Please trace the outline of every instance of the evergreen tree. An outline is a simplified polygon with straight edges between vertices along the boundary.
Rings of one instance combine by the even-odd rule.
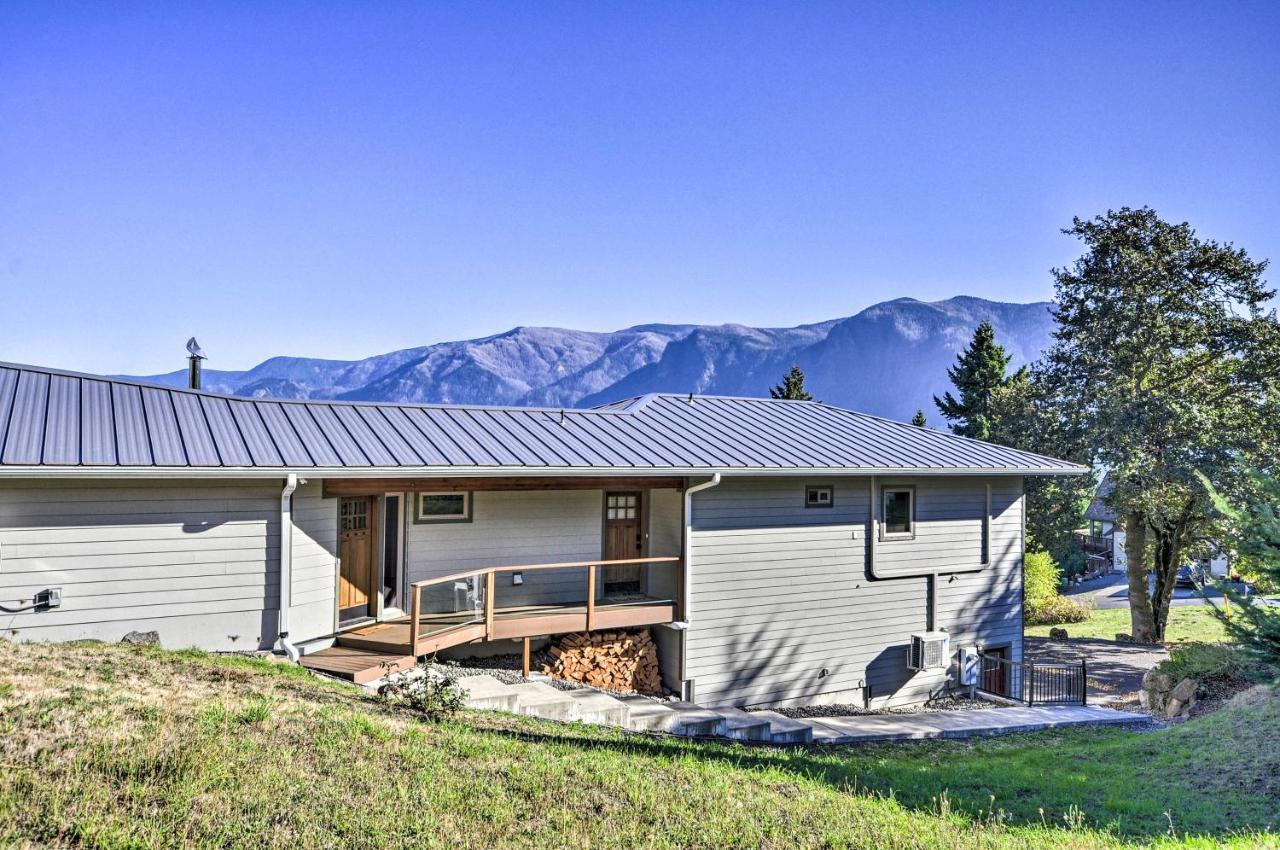
[[[920,427],[927,427],[927,419],[922,409],[918,409],[915,415],[911,420],[911,424]]]
[[[995,340],[994,328],[990,322],[982,322],[977,328],[969,346],[958,356],[956,365],[948,369],[948,376],[959,394],[958,400],[949,390],[940,398],[934,395],[934,401],[942,415],[950,422],[950,430],[957,435],[986,440],[991,436],[991,403],[993,393],[1014,378],[1023,374],[1023,369],[1011,377],[1006,374],[1007,367],[1012,358]]]
[[[784,376],[782,383],[770,389],[770,398],[777,399],[812,401],[814,397],[804,388],[805,377],[803,372],[797,365],[793,365],[787,375]]]
[[[1280,478],[1256,472],[1251,475],[1251,492],[1243,507],[1237,508],[1220,495],[1204,475],[1199,476],[1209,491],[1214,504],[1230,521],[1233,527],[1231,537],[1236,553],[1248,563],[1261,589],[1280,587]],[[1280,665],[1280,608],[1241,592],[1224,581],[1220,588],[1232,604],[1231,613],[1215,605],[1212,610],[1223,624],[1229,636],[1271,664]]]

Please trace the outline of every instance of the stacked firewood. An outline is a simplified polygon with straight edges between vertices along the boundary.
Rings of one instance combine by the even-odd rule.
[[[551,662],[543,665],[542,672],[547,675],[612,691],[657,694],[661,692],[661,678],[658,665],[657,648],[647,629],[633,632],[616,631],[570,634],[552,645],[549,650]]]

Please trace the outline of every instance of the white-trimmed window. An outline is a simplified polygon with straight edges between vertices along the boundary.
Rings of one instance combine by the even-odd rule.
[[[882,538],[909,538],[914,536],[915,527],[914,504],[914,487],[888,486],[882,489]]]
[[[471,520],[471,492],[446,492],[432,493],[420,492],[416,494],[414,520],[419,523],[444,522],[467,522]]]
[[[805,504],[805,508],[829,508],[833,506],[834,502],[834,488],[829,485],[811,485],[806,487]]]

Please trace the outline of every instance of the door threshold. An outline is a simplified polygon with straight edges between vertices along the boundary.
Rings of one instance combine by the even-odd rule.
[[[338,632],[347,631],[356,628],[373,624],[377,622],[374,617],[365,616],[338,622]]]

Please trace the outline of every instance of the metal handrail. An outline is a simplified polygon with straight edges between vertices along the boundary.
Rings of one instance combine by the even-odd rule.
[[[481,568],[418,581],[410,583],[411,603],[409,644],[411,652],[416,652],[419,636],[421,612],[421,591],[424,587],[480,577],[485,577],[485,608],[484,613],[485,639],[490,639],[493,633],[494,605],[497,574],[505,572],[518,572],[557,569],[587,568],[587,601],[586,622],[588,631],[592,628],[595,610],[595,594],[597,571],[600,566],[639,565],[647,566],[659,563],[673,563],[682,560],[679,556],[653,557],[501,566]]]

